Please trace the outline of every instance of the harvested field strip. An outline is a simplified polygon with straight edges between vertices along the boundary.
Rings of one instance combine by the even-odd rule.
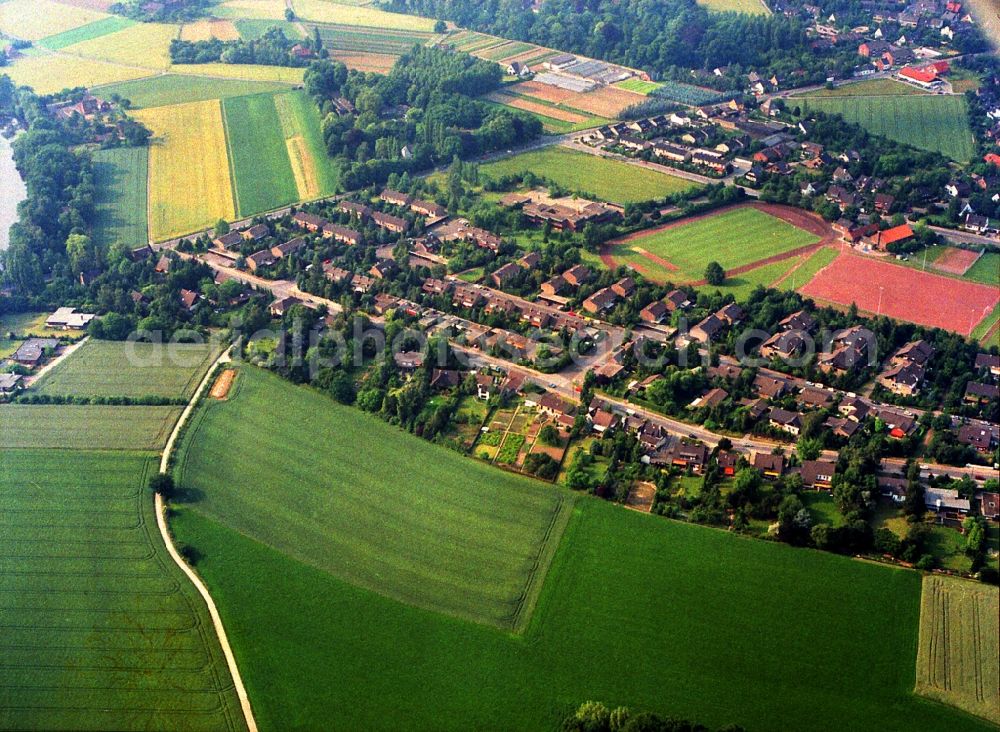
[[[215,344],[162,344],[139,342],[100,341],[91,339],[54,367],[35,387],[38,393],[53,396],[120,397],[190,397],[213,361],[219,356],[220,348]]]
[[[577,98],[580,94],[573,91],[531,80],[518,83],[506,88],[510,93],[522,95],[553,103],[559,103]]]
[[[585,115],[568,111],[554,106],[532,101],[527,97],[499,92],[488,93],[485,98],[507,106],[538,114],[569,123],[581,123],[587,120]]]
[[[925,575],[923,582],[916,680],[916,693],[957,707],[1000,724],[1000,676],[997,660],[1000,656],[1000,592],[997,588],[965,580]]]
[[[142,450],[153,451],[162,449],[181,411],[181,407],[122,407],[91,405],[76,406],[0,404],[0,448],[120,450]]]
[[[240,34],[232,20],[223,19],[205,19],[183,25],[180,32],[180,39],[188,41],[201,41],[215,39],[226,41],[239,40]]]
[[[0,534],[0,555],[11,562],[0,568],[0,655],[0,701],[5,729],[245,730],[236,696],[205,609],[194,590],[167,556],[156,527],[152,498],[144,486],[156,465],[153,456],[101,453],[33,450],[0,453],[0,502],[5,516]]]
[[[574,107],[585,112],[608,118],[615,118],[626,108],[644,101],[645,97],[641,94],[612,87],[602,87],[592,91],[577,95],[573,101]]]
[[[287,84],[302,84],[305,69],[301,68],[240,64],[208,63],[206,64],[181,64],[171,65],[169,70],[175,74],[187,74],[199,76],[252,81],[279,82]]]
[[[398,57],[394,55],[367,53],[357,53],[336,51],[330,53],[331,57],[345,64],[348,68],[359,71],[386,74],[391,70]]]
[[[197,413],[179,454],[177,477],[184,487],[204,497],[193,505],[198,512],[326,572],[399,601],[507,630],[518,630],[526,624],[575,499],[571,494],[493,469],[416,438],[355,409],[341,407],[315,391],[293,385],[270,373],[244,366],[228,401],[208,401]],[[231,444],[252,445],[260,457],[250,469]],[[253,479],[261,488],[250,493],[238,488],[237,475]],[[321,451],[294,436],[304,429],[325,446]],[[276,416],[272,405],[282,403],[293,417]],[[369,447],[356,449],[362,440]]]
[[[1000,292],[996,287],[968,282],[941,275],[929,273],[879,260],[850,253],[843,253],[799,291],[809,297],[846,306],[856,302],[859,309],[868,313],[879,313],[902,321],[942,328],[967,335],[988,315],[1000,299]]]
[[[142,245],[148,241],[147,218],[148,147],[124,147],[97,151],[93,156],[95,219],[93,235],[94,242],[104,251],[117,242],[133,248]]]
[[[335,193],[338,186],[337,171],[328,157],[322,138],[320,116],[314,104],[304,91],[295,91],[290,93],[275,95],[274,102],[284,136],[291,166],[300,199],[305,200]]]
[[[111,16],[77,28],[45,38],[38,44],[50,50],[58,50],[83,41],[101,37],[124,29],[134,25],[134,21],[118,16]]]
[[[210,396],[215,399],[226,399],[231,388],[238,372],[234,369],[225,369],[216,379],[210,391]]]
[[[150,150],[149,214],[150,234],[154,240],[190,233],[215,223],[220,218],[231,220],[236,218],[226,145],[226,138],[219,101],[206,101],[137,111],[132,114],[153,131],[154,138]]]

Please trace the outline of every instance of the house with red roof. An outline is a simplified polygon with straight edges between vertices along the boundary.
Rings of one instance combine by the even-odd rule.
[[[906,242],[913,238],[915,234],[911,226],[907,224],[906,224],[875,232],[867,240],[869,244],[876,248],[886,250],[889,245]]]

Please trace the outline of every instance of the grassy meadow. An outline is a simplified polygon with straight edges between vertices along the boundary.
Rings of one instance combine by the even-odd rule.
[[[236,208],[239,215],[246,216],[293,203],[298,199],[298,192],[273,95],[262,94],[249,96],[227,98],[222,104],[230,162],[235,183]]]
[[[145,244],[148,238],[147,217],[148,149],[123,147],[97,151],[93,156],[96,219],[93,234],[94,242],[104,250],[117,242],[132,248]]]
[[[156,526],[152,497],[144,486],[157,461],[152,455],[44,450],[5,450],[0,453],[0,512],[4,516],[0,538],[0,649],[0,725],[3,729],[178,730],[211,732],[246,729],[206,608],[192,585],[167,556]]]
[[[128,407],[93,405],[78,405],[74,406],[50,405],[0,404],[0,448],[106,450],[154,451],[162,449],[181,412],[181,407]]]
[[[997,661],[1000,656],[1000,593],[997,588],[965,580],[944,577],[924,576],[920,620],[920,638],[917,662],[917,693],[960,708],[1000,724],[1000,678]]]
[[[190,397],[220,352],[219,348],[211,344],[160,344],[140,342],[99,341],[91,339],[47,373],[33,390],[44,395],[99,397]]]
[[[750,207],[740,207],[646,234],[615,246],[614,253],[617,259],[620,251],[623,260],[641,264],[651,261],[642,255],[644,251],[672,263],[677,269],[667,270],[674,282],[697,281],[703,279],[706,266],[712,261],[717,261],[727,270],[753,263],[771,256],[796,249],[818,241],[816,236],[768,214]],[[780,268],[775,270],[775,279],[783,272]],[[777,262],[787,270],[790,263]],[[746,277],[756,270],[740,275]]]
[[[973,137],[967,122],[967,106],[963,97],[919,94],[884,96],[822,97],[802,97],[802,103],[804,108],[842,115],[847,120],[860,125],[870,132],[925,150],[937,151],[959,162],[967,162],[974,153]]]
[[[213,225],[220,217],[231,221],[236,216],[225,133],[219,101],[201,101],[133,112],[135,118],[147,125],[154,134],[149,155],[149,225],[151,238],[158,240],[189,233]]]
[[[269,373],[244,367],[227,401],[207,402],[196,415],[179,454],[176,477],[196,512],[329,574],[404,602],[508,630],[520,627],[528,620],[574,499],[571,494],[472,462],[460,455],[416,438],[353,408],[342,407],[314,391],[295,386]],[[249,462],[244,450],[253,451]]]
[[[538,176],[543,176],[568,189],[593,195],[603,200],[619,203],[627,203],[661,198],[674,193],[692,188],[695,184],[681,178],[598,156],[557,147],[549,147],[542,150],[528,152],[482,165],[480,169],[483,175],[500,177],[505,175],[531,172]]]
[[[295,0],[295,10],[298,17],[303,20],[325,23],[360,26],[382,29],[420,31],[433,31],[434,19],[388,12],[364,5],[349,3],[342,3],[329,0]]]
[[[386,730],[405,726],[416,729],[555,729],[564,716],[588,699],[697,720],[714,727],[736,722],[749,730],[808,730],[948,731],[989,729],[984,723],[913,695],[921,575],[644,515],[593,499],[578,500],[533,617],[522,637],[400,603],[358,587],[232,529],[196,508],[182,508],[171,521],[177,537],[200,553],[199,568],[219,606],[263,730],[317,727]],[[270,520],[291,528],[295,523],[280,515]]]
[[[226,98],[288,89],[288,85],[282,82],[254,81],[235,79],[222,79],[181,74],[165,74],[142,80],[104,86],[93,91],[108,96],[116,94],[131,101],[133,108],[147,108],[165,106],[192,102]]]

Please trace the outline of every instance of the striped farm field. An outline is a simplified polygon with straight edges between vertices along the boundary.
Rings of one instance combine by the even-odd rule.
[[[104,252],[114,244],[119,243],[134,248],[148,242],[147,205],[148,163],[148,149],[144,147],[123,147],[97,151],[93,156],[93,168],[95,188],[95,209],[96,213],[93,236],[94,241]]]
[[[163,344],[139,342],[101,341],[90,339],[47,373],[33,390],[43,395],[86,397],[191,397],[209,367],[219,355],[220,347],[209,344]]]
[[[633,78],[614,84],[615,87],[627,91],[643,95],[648,95],[662,86],[659,82],[645,81],[635,77]]]
[[[145,484],[157,467],[154,455],[52,450],[1,450],[0,455],[0,512],[4,516],[0,537],[1,658],[0,671],[0,727],[11,730],[185,730],[189,732],[233,732],[246,729],[236,694],[206,608],[196,590],[169,557],[158,532],[152,497]]]
[[[58,50],[74,44],[108,35],[133,26],[135,22],[120,16],[110,16],[100,20],[43,39],[39,45],[51,50]]]
[[[859,124],[870,132],[922,149],[939,152],[959,162],[967,162],[974,154],[974,144],[967,118],[967,104],[963,96],[913,94],[909,95],[838,97],[802,97],[804,108],[842,115],[846,120]]]
[[[231,168],[235,184],[236,208],[239,215],[248,216],[295,202],[298,198],[298,191],[273,94],[260,94],[226,99],[222,104]]]
[[[924,576],[922,593],[916,688],[917,693],[985,718],[1000,725],[1000,677],[997,660],[1000,656],[1000,589],[966,580],[939,576]]]
[[[294,4],[296,15],[302,20],[320,23],[328,23],[400,30],[432,31],[435,23],[434,19],[388,12],[367,6],[343,4],[329,0],[295,0]]]
[[[115,94],[130,100],[133,109],[149,108],[253,94],[285,90],[289,89],[289,85],[281,82],[255,81],[247,81],[236,79],[221,79],[180,74],[164,74],[141,80],[103,86],[93,90],[95,94],[107,96]]]
[[[96,10],[68,5],[49,0],[7,0],[0,4],[0,31],[10,36],[31,41],[38,41],[108,18],[107,14]]]
[[[285,140],[289,160],[300,200],[307,200],[336,193],[338,189],[339,172],[330,159],[323,142],[320,115],[315,105],[304,91],[295,91],[290,93],[274,95],[274,102]]]
[[[357,409],[341,406],[312,389],[294,385],[271,373],[247,366],[243,368],[226,401],[207,401],[199,408],[180,448],[176,476],[185,493],[199,496],[192,508],[204,516],[334,576],[405,603],[510,631],[526,626],[576,497],[568,492],[496,470],[408,434]],[[251,465],[232,446],[241,445],[256,455]],[[252,480],[256,488],[249,492],[241,487],[242,479]]]
[[[401,55],[409,51],[413,46],[426,44],[435,35],[410,31],[394,31],[377,28],[343,25],[314,26],[319,29],[320,36],[326,48],[332,51],[353,51],[365,53],[375,53]]]
[[[180,27],[173,25],[146,23],[138,23],[122,30],[65,47],[61,52],[124,65],[161,69],[170,67],[169,46],[171,41],[177,37]]]
[[[182,26],[179,37],[183,40],[190,41],[201,41],[215,39],[225,41],[238,40],[241,36],[233,21],[225,19],[203,19]]]
[[[134,117],[152,129],[154,138],[150,147],[149,168],[149,225],[151,238],[159,240],[196,231],[212,225],[221,218],[233,220],[236,215],[221,107],[219,101],[203,101],[134,111]]]
[[[643,94],[614,87],[601,87],[592,91],[576,95],[572,103],[574,108],[596,115],[608,118],[615,118],[625,109],[633,105],[643,102],[645,98]]]
[[[588,119],[588,115],[569,111],[563,108],[547,105],[531,100],[531,98],[507,93],[500,91],[496,91],[485,96],[485,98],[503,105],[537,114],[557,120],[574,124],[583,123]]]
[[[0,404],[0,448],[119,450],[157,451],[162,449],[181,412],[181,407],[78,405],[71,406],[53,405]]]
[[[3,73],[9,76],[18,85],[30,86],[39,94],[50,94],[69,88],[82,86],[89,87],[138,79],[150,76],[155,73],[153,69],[133,67],[91,59],[55,54],[38,49],[29,49],[12,64],[3,68]]]

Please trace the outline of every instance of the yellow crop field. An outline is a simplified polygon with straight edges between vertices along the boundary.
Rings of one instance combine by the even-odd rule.
[[[169,43],[178,36],[179,26],[166,24],[140,23],[123,30],[69,46],[62,50],[65,53],[134,66],[141,66],[160,70],[170,67]]]
[[[135,111],[134,116],[153,131],[154,137],[149,156],[149,223],[151,238],[158,240],[193,232],[213,224],[220,218],[231,220],[235,218],[235,208],[221,107],[219,100],[204,101]]]
[[[286,7],[284,0],[229,0],[215,7],[213,12],[220,17],[258,19],[268,19],[283,20]]]
[[[35,41],[79,27],[109,17],[106,13],[85,8],[57,3],[50,0],[8,0],[0,4],[0,31],[9,35],[31,41]]]
[[[1000,652],[1000,591],[996,587],[942,576],[925,576],[923,581],[916,677],[916,693],[962,709],[1000,724],[1000,673],[997,662]]]
[[[397,30],[432,31],[435,23],[434,19],[388,12],[365,6],[347,5],[325,0],[295,0],[294,4],[297,15],[303,19],[316,22],[363,26]]]
[[[186,24],[181,28],[180,39],[193,42],[214,39],[226,41],[236,40],[240,38],[238,31],[231,20],[215,19],[205,19]]]
[[[305,69],[299,68],[237,64],[210,63],[208,64],[177,64],[170,67],[171,73],[186,74],[249,81],[258,81],[281,82],[292,85],[302,83]]]
[[[81,86],[89,87],[99,85],[133,80],[150,76],[155,72],[151,69],[125,66],[92,59],[60,55],[33,49],[9,66],[3,68],[3,73],[8,74],[17,85],[31,86],[38,94],[50,94],[66,88]]]
[[[766,6],[759,0],[697,0],[698,4],[704,6],[707,10],[717,12],[733,12],[757,15],[767,15],[771,13]]]

